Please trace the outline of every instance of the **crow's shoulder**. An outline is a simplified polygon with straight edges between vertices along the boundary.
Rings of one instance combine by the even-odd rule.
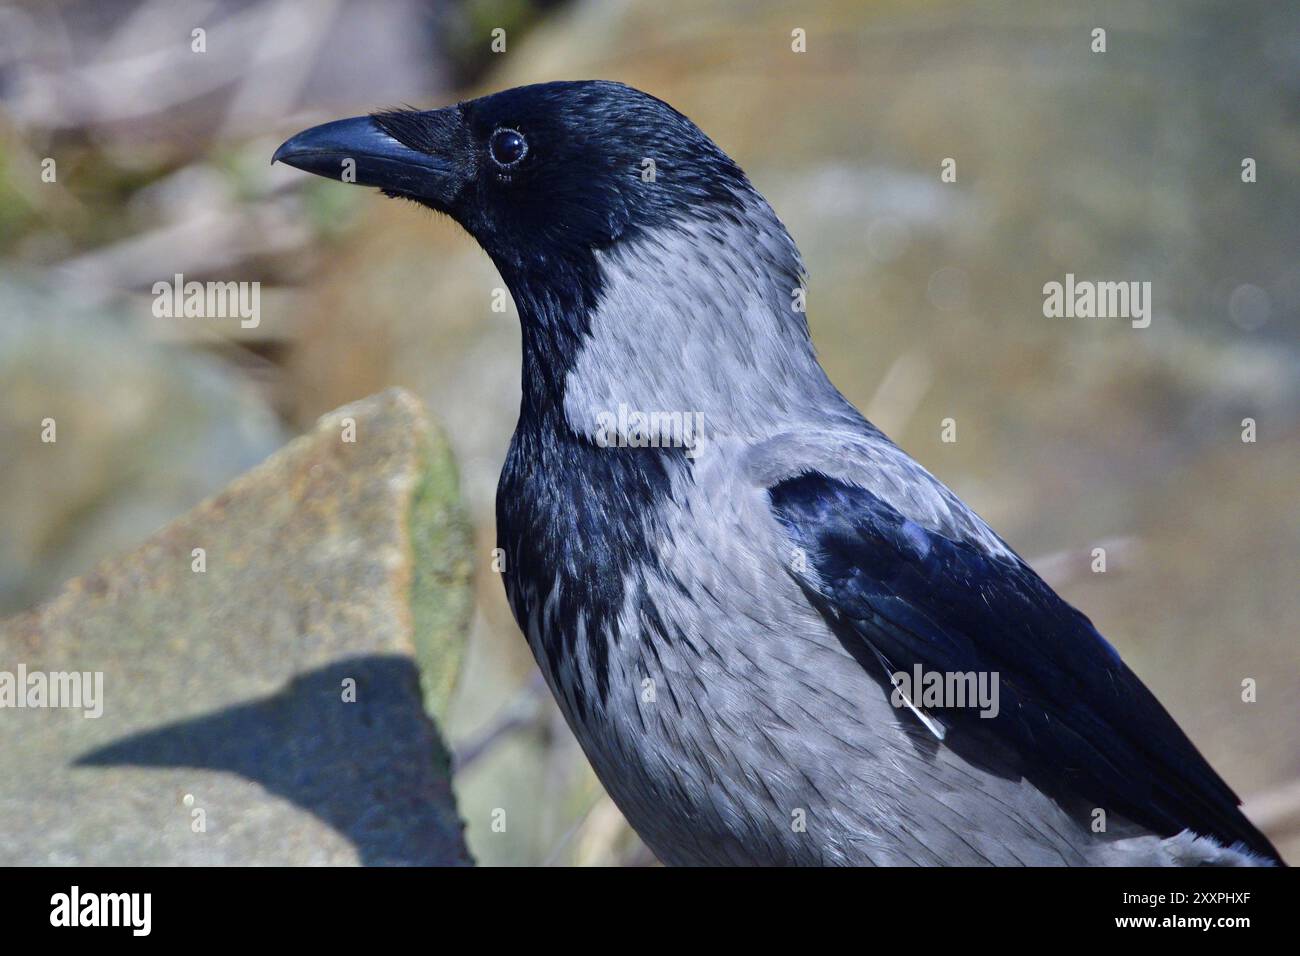
[[[944,745],[960,747],[962,738],[991,732],[1020,755],[1022,768],[1049,788],[1113,812],[1165,836],[1187,829],[1276,859],[1276,852],[1240,812],[1237,797],[1208,764],[1171,717],[1084,615],[1068,604],[947,488],[882,436],[833,436],[810,434],[782,436],[754,449],[746,462],[748,478],[764,490],[770,512],[790,548],[800,550],[803,561],[785,562],[813,605],[867,667],[879,661],[882,673],[925,671],[998,674],[1001,701],[997,716],[985,720],[973,709],[939,709],[927,716],[949,730]]]

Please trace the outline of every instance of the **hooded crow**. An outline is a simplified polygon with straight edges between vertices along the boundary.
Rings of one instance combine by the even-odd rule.
[[[521,412],[497,490],[497,524],[508,600],[555,698],[608,792],[651,849],[667,864],[1163,865],[1281,863],[1272,845],[1240,812],[1238,799],[1089,619],[1062,600],[981,518],[863,417],[832,385],[815,356],[802,306],[805,272],[791,236],[739,167],[686,117],[658,99],[618,83],[594,81],[529,85],[432,111],[390,111],[316,126],[286,141],[273,157],[306,171],[374,187],[450,215],[482,245],[511,290],[523,328]]]

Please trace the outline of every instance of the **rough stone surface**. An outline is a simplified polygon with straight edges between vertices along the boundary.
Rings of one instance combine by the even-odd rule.
[[[468,863],[443,741],[421,703],[443,710],[457,669],[468,606],[468,531],[456,499],[456,477],[448,452],[413,397],[395,389],[344,408],[129,553],[103,563],[46,605],[0,624],[0,672],[103,672],[103,715],[89,719],[78,709],[0,708],[0,864],[333,864]],[[205,548],[206,571],[193,570],[195,548]],[[349,422],[355,422],[355,442],[344,441]],[[343,700],[355,680],[355,703]]]

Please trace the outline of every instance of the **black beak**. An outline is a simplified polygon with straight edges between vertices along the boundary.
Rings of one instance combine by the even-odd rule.
[[[447,149],[437,149],[441,144],[430,143],[432,150],[416,149],[401,142],[385,131],[373,117],[363,116],[331,122],[308,129],[283,142],[271,159],[324,177],[361,185],[378,187],[388,192],[437,203],[445,203],[457,189],[453,143],[446,143]],[[406,114],[414,117],[434,117],[445,111]],[[445,124],[430,123],[430,129],[445,128]]]

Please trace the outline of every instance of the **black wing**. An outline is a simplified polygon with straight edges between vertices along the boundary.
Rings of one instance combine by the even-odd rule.
[[[996,717],[980,719],[976,710],[940,710],[934,715],[956,735],[966,729],[992,732],[1013,748],[1026,765],[1063,792],[1082,797],[1166,837],[1186,829],[1229,845],[1240,842],[1254,852],[1281,862],[1270,842],[1240,813],[1238,798],[1209,765],[1171,717],[1085,616],[1069,605],[1019,559],[990,552],[976,542],[954,540],[922,527],[864,488],[812,472],[785,480],[768,489],[774,515],[807,557],[807,573],[795,573],[812,601],[846,642],[860,642],[898,671],[997,672],[1001,707]]]

